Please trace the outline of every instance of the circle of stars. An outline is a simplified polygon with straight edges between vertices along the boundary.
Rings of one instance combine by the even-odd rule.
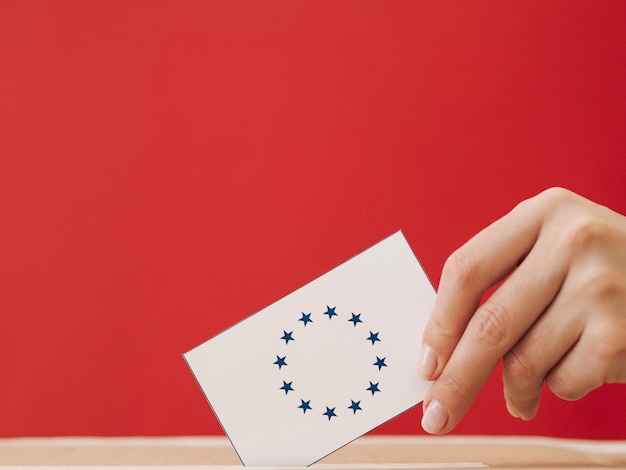
[[[310,400],[305,400],[300,397],[300,405],[296,407],[305,415],[314,410]],[[364,409],[361,406],[362,400],[356,400],[350,399],[350,405],[345,408],[351,410],[353,416]],[[320,415],[327,417],[328,421],[338,417],[336,410],[336,406],[332,407],[325,404],[323,408],[327,409]],[[361,313],[356,314],[352,312],[350,317],[347,321],[352,323],[355,329],[365,322],[361,318]],[[369,386],[363,390],[370,392],[372,397],[381,392],[379,387],[380,382],[369,381]],[[280,370],[288,366],[287,359],[287,355],[281,356],[276,354],[276,359],[273,363]],[[363,338],[374,346],[377,342],[381,342],[380,333],[369,330],[369,337]],[[315,322],[312,318],[312,313],[301,312],[301,316],[298,320],[305,327],[310,323]],[[321,313],[327,316],[329,321],[332,321],[334,317],[340,317],[340,314],[336,312],[336,307],[327,306],[325,312]],[[278,389],[284,391],[286,396],[291,392],[295,392],[293,385],[293,381],[288,382],[282,379],[282,386]],[[296,341],[293,335],[293,331],[283,330],[283,335],[279,338],[287,345],[292,341]],[[380,372],[383,367],[388,367],[386,362],[387,358],[376,356],[376,361],[372,364]]]

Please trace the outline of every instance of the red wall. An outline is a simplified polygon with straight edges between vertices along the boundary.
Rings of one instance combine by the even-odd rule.
[[[219,427],[180,354],[301,285],[401,228],[435,284],[449,252],[521,200],[553,185],[565,186],[626,214],[626,2],[399,2],[17,1],[0,2],[0,436],[221,434]],[[626,438],[626,386],[606,386],[576,403],[565,403],[546,393],[538,418],[530,424],[516,421],[505,413],[499,375],[488,383],[457,433],[512,433],[583,437]],[[384,425],[378,432],[419,433],[420,408]]]

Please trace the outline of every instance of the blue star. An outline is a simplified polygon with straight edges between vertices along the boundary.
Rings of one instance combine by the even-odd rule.
[[[287,345],[290,340],[294,342],[294,338],[292,337],[293,331],[292,332],[288,332],[284,330],[284,334],[280,339],[286,340],[285,341]]]
[[[327,416],[329,421],[330,421],[332,417],[336,417],[337,416],[334,411],[335,409],[336,408],[332,408],[332,409],[327,406],[326,407],[326,412],[323,413],[323,415]]]
[[[278,365],[279,369],[279,370],[283,367],[281,366],[285,366],[289,365],[285,362],[286,356],[282,357],[279,357],[277,354],[277,360],[272,364],[274,364]]]
[[[378,338],[379,332],[374,333],[370,331],[370,336],[367,338],[366,339],[371,341],[373,346],[376,341],[382,341]]]
[[[379,383],[373,384],[370,380],[370,386],[365,390],[371,391],[372,395],[373,396],[376,392],[380,392],[381,391],[378,387]]]
[[[351,401],[351,405],[347,408],[353,410],[353,414],[356,414],[357,411],[362,409],[360,406],[360,401],[356,402],[352,400]]]
[[[328,305],[327,307],[327,311],[323,313],[326,315],[328,315],[330,321],[330,318],[331,320],[333,316],[338,316],[338,315],[335,311],[336,307],[330,308]]]
[[[378,368],[380,371],[382,367],[387,367],[387,364],[385,363],[386,357],[382,358],[382,359],[377,356],[376,357],[377,361],[372,365],[378,366]]]
[[[354,315],[356,314],[352,313],[352,318],[347,321],[349,321],[353,322],[353,323],[356,328],[357,323],[362,323],[362,321],[360,318],[361,314]]]
[[[283,386],[279,388],[285,391],[285,394],[288,394],[289,391],[294,391],[291,384],[294,382],[291,382],[287,383],[287,382],[283,380]],[[372,393],[374,393],[373,391]]]
[[[302,317],[298,320],[303,322],[305,327],[309,322],[313,322],[310,317],[311,317],[311,313],[307,314],[306,315],[303,311],[302,313]]]
[[[310,403],[310,399],[309,401],[305,401],[301,399],[301,405],[297,407],[302,409],[304,414],[305,414],[307,410],[311,410],[313,408],[309,405]]]

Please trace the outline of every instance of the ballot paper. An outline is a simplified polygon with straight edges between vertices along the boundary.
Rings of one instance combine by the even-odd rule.
[[[434,304],[435,291],[402,233],[397,232],[318,278],[184,354],[185,359],[244,466],[308,466],[422,401],[430,384],[418,377],[419,346],[426,320]]]

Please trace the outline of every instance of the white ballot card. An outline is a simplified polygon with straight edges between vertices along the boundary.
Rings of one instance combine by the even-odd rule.
[[[245,319],[183,355],[244,466],[308,466],[422,401],[431,383],[418,378],[419,350],[424,327],[435,300],[435,291],[401,232],[398,232],[255,314]]]

